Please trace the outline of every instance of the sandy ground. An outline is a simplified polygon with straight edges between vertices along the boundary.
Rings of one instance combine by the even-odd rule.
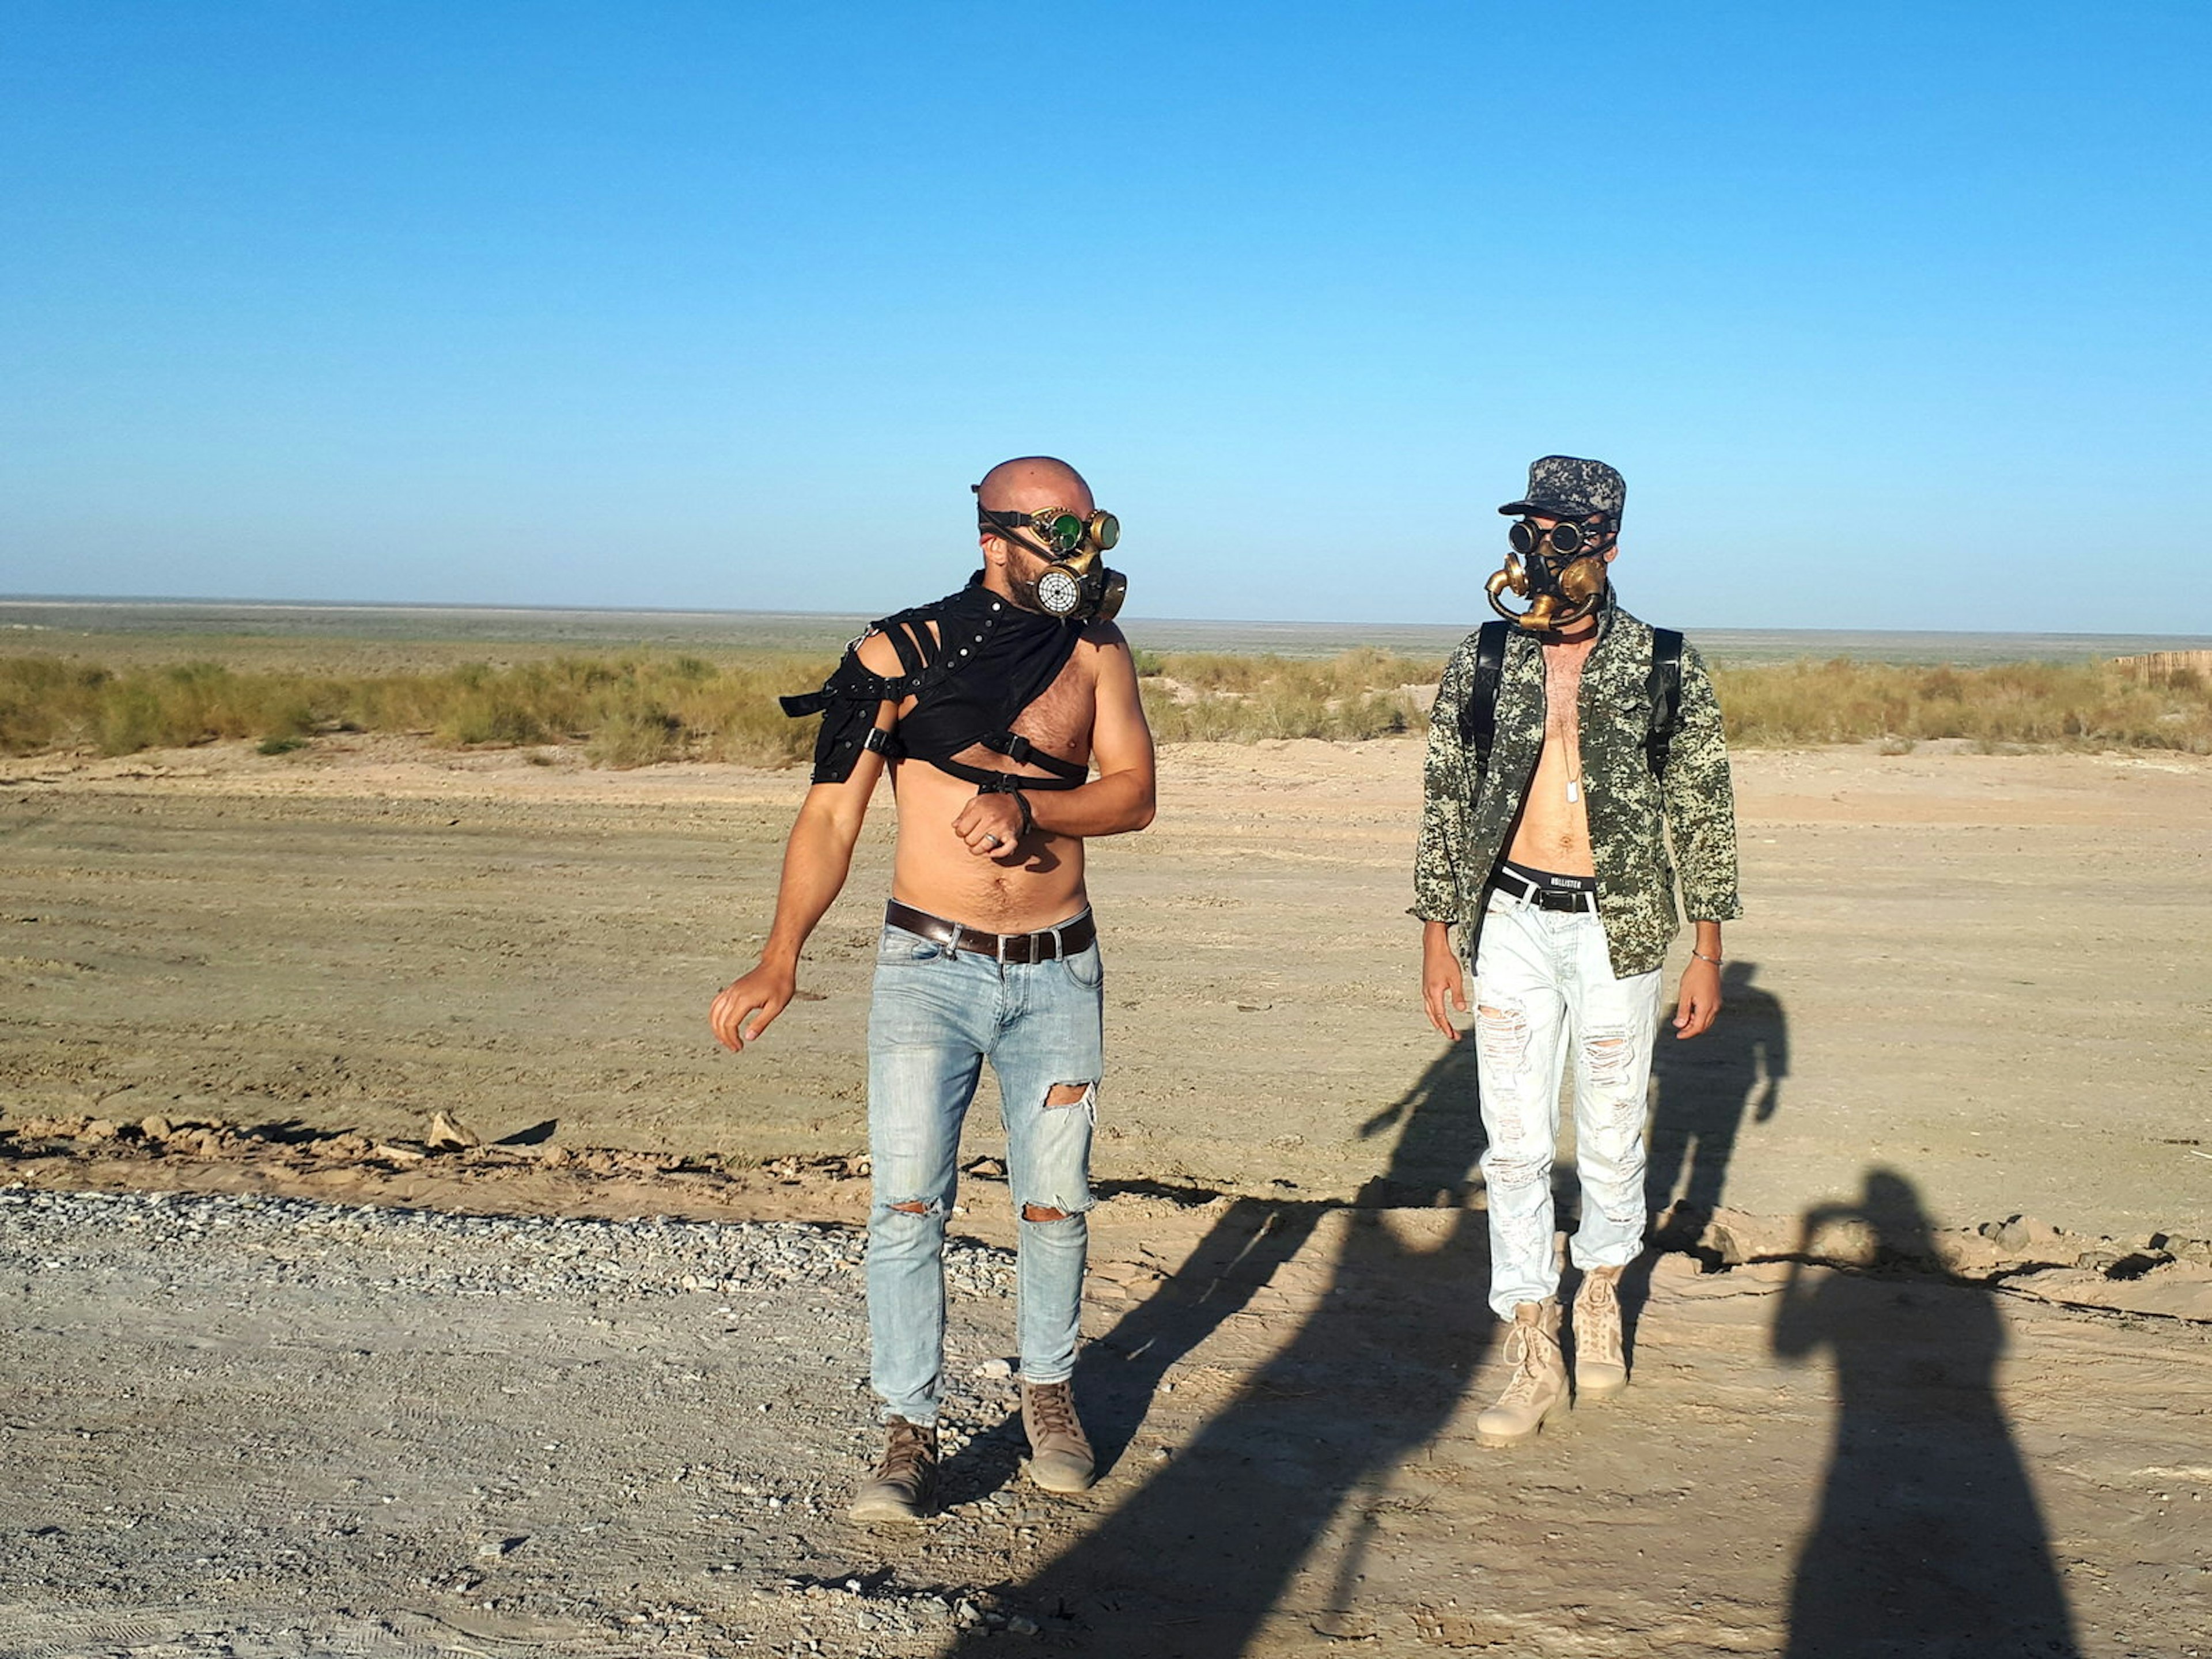
[[[0,1102],[10,1113],[210,1118],[416,1138],[431,1111],[457,1109],[484,1136],[753,1158],[863,1148],[861,1030],[892,816],[885,793],[845,896],[816,935],[797,1002],[757,1048],[734,1058],[711,1045],[703,1009],[762,938],[799,775],[689,765],[617,773],[328,739],[307,754],[264,759],[236,746],[76,766],[15,762],[0,793]],[[2212,763],[2066,756],[1885,755],[1855,750],[1740,757],[1747,918],[1729,929],[1727,1017],[1707,1039],[1661,1048],[1654,1140],[1676,1192],[1776,1216],[1855,1187],[1870,1163],[1905,1170],[1949,1224],[2028,1213],[2085,1234],[2212,1233]],[[1098,1158],[1103,1175],[1250,1194],[1345,1198],[1386,1174],[1415,1202],[1466,1188],[1468,1135],[1426,1133],[1424,1154],[1393,1153],[1390,1125],[1467,1115],[1459,1065],[1419,1015],[1408,887],[1419,749],[1407,742],[1200,746],[1169,755],[1156,827],[1095,848],[1093,885],[1108,957],[1109,1072]]]
[[[971,1429],[948,1519],[908,1537],[859,1534],[835,1516],[866,1421],[857,1289],[826,1279],[770,1291],[742,1332],[714,1285],[493,1294],[517,1235],[464,1231],[396,1277],[381,1234],[227,1249],[222,1230],[132,1235],[93,1212],[25,1209],[0,1260],[9,1476],[0,1510],[0,1653],[958,1652],[1009,1645],[1196,1656],[1301,1652],[1348,1642],[1401,1653],[2212,1653],[2211,1376],[2212,977],[2212,764],[2159,758],[1828,751],[1740,758],[1747,918],[1729,930],[1731,1005],[1712,1037],[1666,1054],[1654,1087],[1656,1194],[1733,1211],[1653,1264],[1632,1393],[1504,1455],[1474,1448],[1470,1418],[1495,1386],[1466,1062],[1420,1019],[1407,898],[1417,746],[1203,747],[1169,754],[1159,824],[1095,851],[1109,966],[1109,1057],[1085,1394],[1114,1470],[1093,1498],[1048,1502],[1019,1485],[1001,1390],[969,1375],[1006,1343],[1003,1288],[963,1298],[954,1340]],[[743,1058],[713,1049],[701,1016],[763,931],[798,775],[690,766],[617,775],[366,740],[267,759],[233,747],[93,763],[14,762],[0,792],[0,1182],[263,1194],[522,1216],[793,1217],[835,1230],[862,1218],[860,1034],[889,801],[781,1024]],[[1004,1243],[1004,1190],[978,1162],[967,1230]],[[443,1109],[501,1146],[436,1152],[428,1126]]]

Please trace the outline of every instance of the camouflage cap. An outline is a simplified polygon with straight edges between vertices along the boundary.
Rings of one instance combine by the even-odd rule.
[[[1619,471],[1602,462],[1560,455],[1547,455],[1531,464],[1524,497],[1498,508],[1504,515],[1535,514],[1548,518],[1578,520],[1602,514],[1618,521],[1625,502],[1625,482]]]

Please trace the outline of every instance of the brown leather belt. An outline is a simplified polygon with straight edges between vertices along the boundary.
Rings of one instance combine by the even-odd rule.
[[[894,899],[886,903],[886,922],[957,952],[969,951],[1006,963],[1023,964],[1055,960],[1078,954],[1090,947],[1096,937],[1095,921],[1089,908],[1059,926],[1027,933],[1004,935],[977,930],[913,908]]]

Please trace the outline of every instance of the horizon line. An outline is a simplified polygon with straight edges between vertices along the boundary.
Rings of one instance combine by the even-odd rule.
[[[741,617],[843,623],[866,619],[864,612],[701,607],[334,599],[300,600],[218,597],[0,593],[0,606],[37,608],[94,607],[254,610],[273,611],[398,611],[538,615],[580,614],[646,617]],[[1688,631],[1709,633],[1923,635],[1932,638],[1984,636],[2064,639],[2152,639],[2199,641],[2212,646],[2212,634],[2110,629],[1957,629],[1713,624]],[[1363,628],[1468,629],[1462,623],[1425,621],[1339,621],[1212,617],[1130,616],[1116,619],[1129,623],[1348,630]]]

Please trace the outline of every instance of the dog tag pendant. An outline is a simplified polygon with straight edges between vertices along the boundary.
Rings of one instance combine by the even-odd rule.
[[[1580,798],[1579,785],[1576,781],[1569,780],[1565,786],[1565,799],[1570,805],[1578,801]]]

